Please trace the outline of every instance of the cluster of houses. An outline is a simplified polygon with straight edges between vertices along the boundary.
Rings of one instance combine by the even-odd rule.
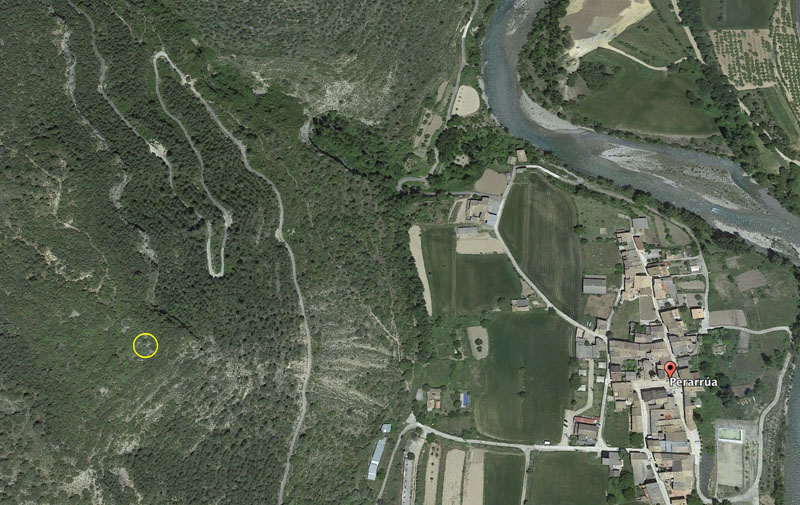
[[[646,434],[645,445],[652,452],[656,465],[655,470],[650,467],[643,453],[632,454],[635,483],[643,488],[652,503],[684,504],[693,487],[693,463],[686,429],[695,430],[692,410],[701,404],[697,395],[703,387],[684,387],[682,397],[676,397],[662,385],[669,379],[663,367],[669,361],[676,361],[678,377],[685,379],[699,379],[699,373],[689,371],[691,357],[698,353],[698,335],[689,333],[689,328],[678,307],[678,290],[670,271],[669,261],[660,261],[660,255],[646,250],[641,234],[649,228],[647,218],[633,219],[633,230],[617,231],[616,236],[624,268],[624,281],[621,296],[622,301],[639,300],[639,321],[629,324],[628,335],[616,335],[608,341],[609,358],[608,369],[615,411],[629,413],[629,428],[631,432]],[[689,274],[698,274],[702,270],[698,263],[680,258],[683,262],[682,270]],[[705,309],[696,305],[688,311],[691,318],[702,320],[705,316]],[[659,480],[664,484],[668,496],[664,496]]]

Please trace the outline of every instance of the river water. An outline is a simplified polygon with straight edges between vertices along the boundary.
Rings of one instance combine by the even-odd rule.
[[[570,170],[588,175],[605,177],[620,185],[628,184],[660,199],[688,209],[714,224],[777,239],[800,248],[800,217],[791,214],[746,175],[738,165],[726,159],[676,148],[629,141],[598,133],[572,127],[568,124],[554,125],[560,121],[541,110],[535,115],[530,113],[530,104],[523,105],[524,99],[517,78],[518,55],[527,37],[534,16],[545,0],[500,0],[500,5],[488,24],[482,51],[484,90],[494,116],[514,136],[524,139],[541,148],[553,151]],[[694,187],[685,187],[653,174],[659,167],[680,170],[686,167],[704,167],[716,172],[727,171],[734,183],[756,202],[761,209],[731,209],[705,198]],[[790,402],[789,423],[790,427],[785,472],[787,487],[787,503],[800,503],[800,388],[796,388]],[[610,151],[629,153],[621,158],[609,159],[602,154]]]

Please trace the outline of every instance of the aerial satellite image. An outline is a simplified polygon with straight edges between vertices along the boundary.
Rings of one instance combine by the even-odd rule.
[[[800,505],[800,388],[795,390],[795,337],[800,336],[800,0],[0,0],[0,493],[1,505],[760,505]]]

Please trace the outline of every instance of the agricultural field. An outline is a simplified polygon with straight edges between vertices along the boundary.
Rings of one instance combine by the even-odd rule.
[[[437,226],[425,229],[422,234],[422,245],[426,268],[431,290],[434,314],[449,316],[472,313],[494,308],[501,297],[507,299],[520,295],[521,285],[517,275],[506,256],[497,254],[477,255],[468,255],[456,254],[455,246],[456,240],[454,226]]]
[[[769,29],[752,30],[712,30],[708,32],[712,41],[717,58],[723,71],[737,89],[749,89],[776,85],[774,68],[772,64],[773,52]]]
[[[532,455],[532,474],[529,486],[528,501],[534,505],[572,505],[576,504],[599,505],[606,503],[606,492],[608,485],[608,469],[602,465],[598,454],[585,454],[554,452],[550,453],[542,452],[537,452]],[[580,483],[576,486],[576,477]]]
[[[800,116],[800,70],[800,45],[795,28],[792,12],[791,0],[779,0],[773,20],[772,28],[773,40],[773,46],[775,50],[778,70],[780,78],[780,83],[791,105],[796,119]]]
[[[484,486],[484,505],[512,505],[520,503],[520,496],[524,474],[524,457],[519,454],[511,454],[488,451],[485,453],[484,468],[485,481]]]
[[[611,68],[618,68],[606,86],[580,98],[574,107],[574,111],[609,128],[654,134],[673,135],[711,135],[717,132],[711,117],[692,105],[686,95],[687,89],[699,94],[692,73],[685,74],[672,71],[662,72],[649,69],[623,56],[606,49],[600,48],[583,57],[582,62],[604,64]]]
[[[559,440],[564,410],[569,399],[568,366],[573,328],[560,318],[544,311],[537,310],[527,313],[507,313],[495,319],[488,328],[492,347],[489,357],[482,361],[484,389],[477,397],[475,404],[475,419],[480,432],[491,437],[508,440],[540,443],[545,440]]]
[[[771,16],[778,0],[700,0],[702,14],[704,23],[711,29],[736,29],[769,28]]]
[[[631,26],[611,41],[610,45],[617,48],[654,66],[667,66],[680,59],[694,54],[686,34],[674,14],[669,0],[650,0],[654,10],[642,20]]]
[[[737,255],[717,253],[706,254],[706,259],[710,273],[711,287],[709,294],[709,309],[713,311],[717,310],[742,309],[747,317],[748,328],[759,329],[793,324],[798,304],[798,287],[791,270],[779,264],[773,264],[763,255],[753,252],[745,252]]]
[[[581,286],[581,262],[579,240],[573,229],[577,222],[576,211],[569,195],[551,185],[539,174],[531,174],[528,182],[517,183],[511,190],[504,208],[499,228],[502,237],[522,269],[553,303],[572,317],[579,313]]]

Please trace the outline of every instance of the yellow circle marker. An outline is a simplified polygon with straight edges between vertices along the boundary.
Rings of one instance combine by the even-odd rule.
[[[152,334],[148,333],[141,333],[134,339],[132,345],[134,353],[139,357],[143,359],[147,359],[153,357],[156,353],[158,349],[158,342],[156,338]],[[142,336],[148,336],[152,338],[156,343],[156,347],[154,351],[150,354],[146,356],[139,354],[136,350],[136,341]]]

